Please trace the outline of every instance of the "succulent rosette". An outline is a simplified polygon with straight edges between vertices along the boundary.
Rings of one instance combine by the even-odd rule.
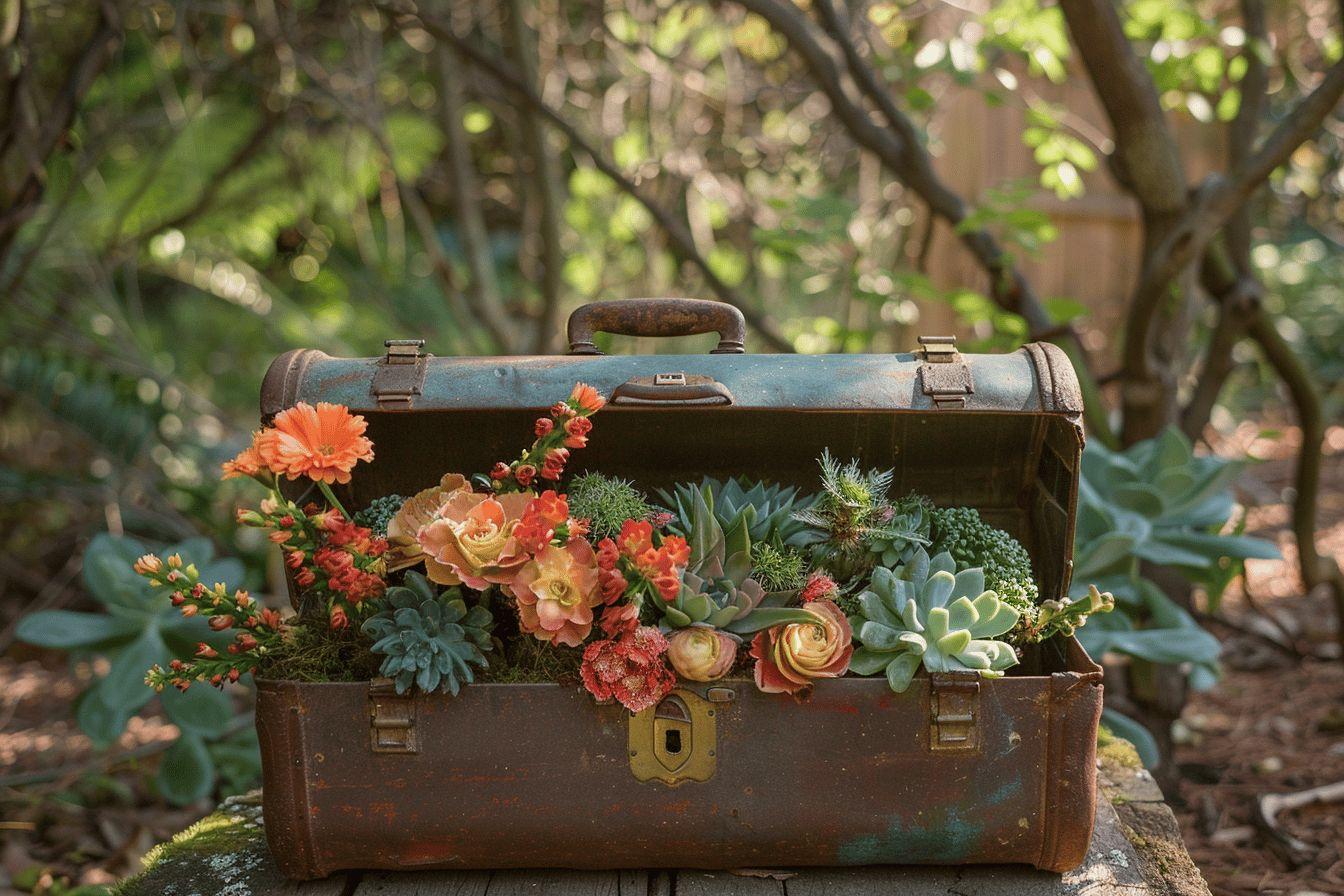
[[[463,584],[477,590],[484,590],[493,584],[509,583],[529,558],[514,533],[532,497],[525,493],[491,495],[461,490],[452,493],[438,510],[431,521],[419,529],[416,539],[425,555],[426,574],[431,581],[448,586]]]
[[[710,682],[720,679],[729,672],[735,661],[738,644],[737,638],[707,626],[692,626],[675,631],[668,639],[669,643],[667,658],[673,669],[684,679],[700,682]]]
[[[539,639],[559,645],[578,647],[588,636],[593,626],[594,608],[602,604],[596,556],[591,546],[585,539],[575,538],[565,546],[547,545],[524,565],[508,585],[517,602],[521,630]]]
[[[756,661],[754,675],[757,686],[762,692],[795,694],[812,685],[816,679],[841,677],[847,670],[854,651],[851,625],[841,609],[831,600],[819,599],[805,605],[802,610],[815,617],[815,622],[796,622],[778,626],[759,632],[753,641],[750,654]]]

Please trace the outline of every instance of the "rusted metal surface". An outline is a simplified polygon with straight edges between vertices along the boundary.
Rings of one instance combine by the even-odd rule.
[[[806,703],[758,692],[749,680],[683,687],[678,699],[634,719],[617,705],[598,706],[576,685],[474,684],[456,698],[436,694],[395,699],[378,685],[260,682],[257,719],[263,750],[268,838],[286,874],[309,879],[343,868],[646,867],[718,868],[887,863],[1018,862],[1056,870],[1074,867],[1085,854],[1093,818],[1096,728],[1101,706],[1100,671],[1072,640],[1028,654],[1014,676],[999,680],[920,676],[905,695],[892,694],[883,678],[824,681]],[[947,340],[933,339],[918,354],[810,356],[699,355],[435,358],[397,342],[383,359],[336,359],[308,350],[277,358],[262,387],[263,419],[299,401],[340,402],[367,416],[377,455],[338,494],[353,509],[388,493],[413,494],[447,471],[483,471],[530,439],[533,417],[583,379],[613,398],[575,466],[633,479],[647,490],[708,476],[746,475],[814,489],[821,449],[893,471],[895,493],[923,492],[942,506],[972,505],[1027,545],[1044,600],[1068,590],[1082,442],[1078,382],[1063,352],[1042,343],[1002,356],[962,354]],[[581,350],[596,331],[665,335],[719,330],[722,347],[742,334],[723,308],[630,302],[580,309],[569,331]]]
[[[601,355],[592,339],[599,332],[622,335],[649,337],[677,337],[717,331],[720,338],[713,354],[741,354],[745,351],[746,325],[742,313],[735,307],[721,302],[681,298],[644,298],[587,303],[571,314],[567,327],[571,355]]]
[[[458,695],[415,695],[415,753],[377,753],[370,748],[370,685],[260,682],[257,714],[263,754],[266,829],[272,850],[287,876],[310,879],[348,868],[668,867],[714,868],[943,863],[1025,863],[1056,871],[1074,867],[1086,853],[1095,805],[1095,730],[1101,707],[1100,671],[1073,641],[1059,671],[979,683],[971,750],[935,750],[931,680],[921,675],[904,695],[892,694],[884,680],[852,678],[823,682],[806,702],[758,692],[750,680],[727,681],[736,699],[714,703],[715,767],[709,780],[668,786],[655,778],[643,783],[631,769],[630,715],[618,705],[597,705],[578,687],[559,684],[479,684]],[[682,686],[700,697],[708,688]]]

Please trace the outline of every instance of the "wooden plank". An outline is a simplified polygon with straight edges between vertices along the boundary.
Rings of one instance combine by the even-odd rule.
[[[270,896],[343,896],[347,887],[347,874],[340,873],[318,881],[298,882],[285,880],[276,885],[274,889],[251,889],[255,893],[264,893]]]
[[[427,871],[423,872],[383,872],[365,874],[351,896],[485,896],[492,874],[488,871]],[[305,892],[299,896],[309,896]]]
[[[727,872],[713,872],[684,870],[677,873],[675,888],[676,896],[785,896],[785,883],[771,878],[738,875]]]
[[[648,889],[648,873],[641,871],[580,871],[551,869],[547,870],[510,870],[493,872],[486,896],[646,896]]]

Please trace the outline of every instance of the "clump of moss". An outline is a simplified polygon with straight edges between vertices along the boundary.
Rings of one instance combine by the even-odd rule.
[[[582,651],[557,648],[531,637],[522,637],[505,642],[502,649],[498,648],[489,655],[489,667],[476,675],[477,682],[512,683],[578,683]]]
[[[590,472],[574,478],[568,486],[567,496],[571,517],[588,520],[592,540],[617,537],[626,519],[649,520],[656,510],[648,501],[646,495],[628,481]]]
[[[1035,580],[1028,552],[1012,535],[984,522],[977,510],[970,507],[935,508],[932,512],[932,531],[933,545],[929,550],[930,556],[947,551],[956,562],[958,570],[980,566],[984,571],[986,588],[994,591],[1011,606],[1025,614],[1033,614],[1039,598],[1039,590]]]
[[[806,559],[800,552],[787,548],[779,549],[768,543],[753,544],[751,551],[753,568],[752,577],[757,581],[769,592],[790,591],[800,588],[805,584],[808,568]]]
[[[267,655],[256,671],[259,678],[308,682],[325,682],[367,681],[378,676],[379,658],[370,650],[371,642],[355,628],[335,632],[322,625],[304,624],[292,628],[281,648]]]

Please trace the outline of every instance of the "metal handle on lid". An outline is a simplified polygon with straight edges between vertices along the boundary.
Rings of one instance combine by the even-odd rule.
[[[588,303],[575,310],[568,320],[567,330],[571,355],[601,355],[592,340],[596,332],[645,337],[674,337],[717,332],[720,338],[714,354],[743,353],[746,329],[745,318],[736,307],[722,302],[682,298],[639,298]]]

